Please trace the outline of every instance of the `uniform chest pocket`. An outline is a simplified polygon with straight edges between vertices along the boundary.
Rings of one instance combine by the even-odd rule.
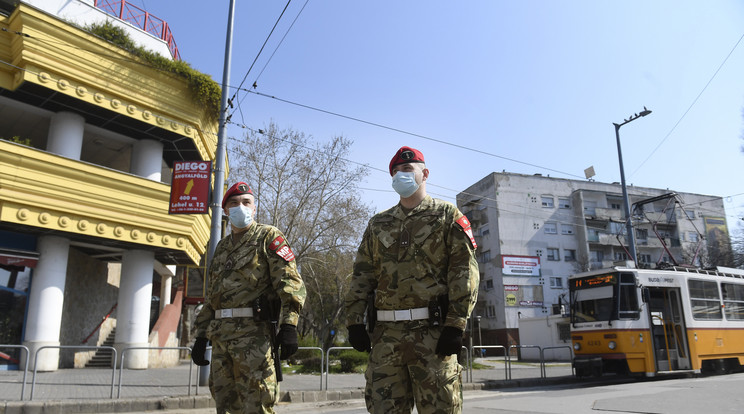
[[[241,279],[255,282],[256,274],[260,272],[260,268],[261,264],[260,257],[256,248],[250,248],[246,249],[242,249],[232,256],[226,263],[225,267],[240,275]]]
[[[433,263],[438,263],[446,257],[445,232],[444,220],[438,215],[425,216],[418,220],[413,229],[412,240],[413,247],[416,249],[417,253],[422,253],[428,257]]]

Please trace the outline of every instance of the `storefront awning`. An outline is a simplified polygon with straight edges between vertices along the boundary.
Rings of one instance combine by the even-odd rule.
[[[3,249],[0,249],[0,264],[10,266],[29,267],[34,268],[38,262],[39,256],[38,252]]]

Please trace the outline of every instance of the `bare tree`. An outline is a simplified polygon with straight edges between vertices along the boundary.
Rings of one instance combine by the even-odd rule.
[[[335,137],[326,143],[317,143],[303,134],[292,130],[281,130],[272,122],[265,131],[249,132],[240,143],[231,147],[231,176],[234,180],[244,180],[252,186],[257,200],[257,221],[278,227],[284,234],[292,247],[308,293],[299,328],[301,336],[312,335],[325,346],[332,344],[343,311],[343,296],[348,288],[348,276],[351,272],[351,264],[363,230],[372,212],[360,199],[358,185],[368,172],[366,168],[354,165],[345,158],[353,142],[342,137]]]

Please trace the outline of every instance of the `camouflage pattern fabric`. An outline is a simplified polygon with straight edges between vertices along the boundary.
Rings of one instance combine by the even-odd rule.
[[[244,328],[246,335],[241,338],[225,341],[213,341],[211,368],[209,384],[212,395],[216,402],[218,413],[245,414],[267,414],[274,413],[273,408],[279,397],[279,385],[276,379],[270,345],[268,338],[270,326],[267,322],[252,323],[248,322]]]
[[[233,318],[215,319],[215,309],[225,309],[253,307],[256,299],[264,294],[270,299],[281,298],[281,309],[280,324],[297,325],[306,294],[305,287],[294,260],[287,261],[277,253],[289,249],[283,234],[275,227],[254,222],[245,232],[227,236],[218,243],[208,274],[209,287],[203,308],[197,316],[195,323],[195,336],[210,338],[213,348],[210,379],[210,389],[219,409],[231,411],[228,407],[242,407],[240,412],[272,412],[271,407],[279,391],[271,386],[276,383],[273,362],[269,350],[268,323],[258,323],[252,318],[237,317]],[[268,385],[255,388],[258,382],[251,379],[260,374]],[[271,401],[267,411],[251,411],[261,406],[263,401]],[[239,391],[250,387],[251,392]],[[255,352],[261,357],[253,358]],[[249,369],[245,372],[236,372]]]
[[[357,254],[350,290],[345,301],[347,325],[363,324],[369,295],[374,292],[375,306],[378,310],[397,310],[426,307],[440,295],[448,295],[449,305],[443,326],[451,326],[465,331],[468,318],[476,303],[479,275],[474,246],[469,236],[457,221],[463,217],[462,213],[452,204],[426,196],[420,204],[410,211],[405,211],[400,204],[372,217],[365,232]],[[397,345],[399,349],[414,349],[432,362],[436,359],[435,350],[440,328],[428,331],[429,321],[377,322],[383,333],[379,336],[376,328],[368,369],[372,372],[385,369],[378,358],[373,358],[378,352],[377,347]],[[390,381],[398,380],[397,385],[389,386],[416,397],[418,412],[422,397],[416,390],[424,386],[415,384],[420,380],[425,381],[429,374],[422,375],[419,368],[409,367],[410,376],[391,376]],[[367,387],[368,405],[378,412],[377,404],[387,405],[376,397],[383,394],[374,389],[374,378],[368,376]],[[411,332],[401,337],[383,334],[404,325],[411,330],[422,330],[421,333]],[[425,330],[433,341],[426,341],[426,350],[411,335],[423,335]],[[442,369],[444,365],[458,363],[442,361],[428,369]],[[458,385],[452,387],[452,393],[456,393],[460,386],[460,379],[457,375]],[[410,360],[402,359],[403,367],[408,366]],[[456,396],[452,394],[450,399],[455,400]]]
[[[378,322],[373,335],[368,367],[365,373],[367,385],[365,389],[365,399],[368,411],[375,414],[387,414],[410,413],[414,405],[414,396],[418,414],[445,414],[462,412],[461,366],[457,363],[457,355],[442,357],[433,353],[442,327],[421,327],[419,322]]]

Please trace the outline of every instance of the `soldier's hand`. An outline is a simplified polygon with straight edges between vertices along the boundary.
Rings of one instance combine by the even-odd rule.
[[[355,324],[347,327],[348,333],[348,338],[350,343],[354,349],[360,352],[367,352],[371,351],[371,344],[369,336],[366,329],[365,325],[361,324]]]
[[[208,339],[201,337],[197,337],[194,344],[192,348],[191,355],[192,360],[196,365],[201,366],[205,366],[211,363],[205,359],[205,355]]]
[[[298,342],[296,326],[286,324],[282,324],[277,335],[277,340],[281,349],[280,360],[285,360],[297,352],[298,348]]]
[[[443,356],[447,356],[459,353],[462,347],[463,330],[454,327],[446,326],[442,330],[436,348],[436,354]]]

